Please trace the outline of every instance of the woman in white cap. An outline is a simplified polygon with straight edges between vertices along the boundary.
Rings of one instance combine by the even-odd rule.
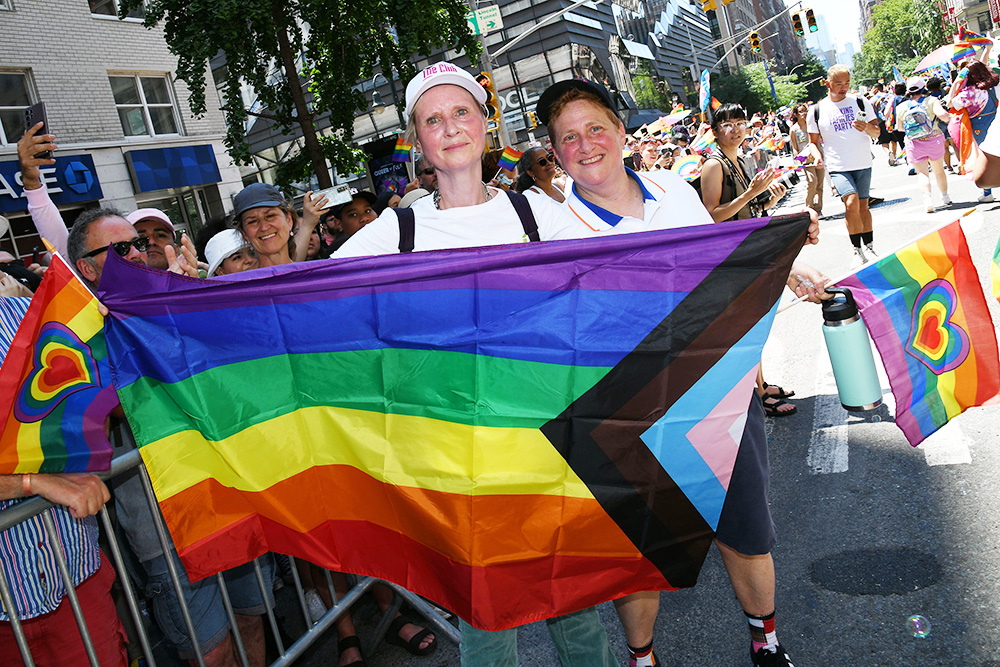
[[[332,258],[526,242],[588,235],[588,230],[563,212],[560,206],[546,195],[512,193],[484,185],[481,160],[486,144],[486,92],[470,74],[446,61],[424,68],[406,87],[406,108],[408,116],[406,139],[422,153],[437,175],[437,187],[430,195],[414,201],[409,209],[388,210],[349,239]],[[579,667],[609,667],[617,665],[595,607],[547,621],[561,664]],[[463,620],[460,624],[462,634],[461,651],[463,665],[517,665],[517,629],[493,632],[476,629]]]
[[[412,203],[414,235],[409,239],[408,224],[396,215],[401,209],[388,210],[351,237],[332,257],[364,256],[390,253],[503,244],[539,239],[579,237],[583,234],[550,197],[532,194],[518,195],[487,186],[483,180],[481,159],[486,145],[485,91],[469,73],[447,62],[441,62],[426,68],[410,81],[406,89],[406,107],[409,118],[405,137],[423,154],[423,159],[435,169],[437,188],[429,196]]]
[[[951,117],[937,98],[928,94],[926,90],[926,80],[922,77],[917,76],[907,79],[907,93],[909,99],[898,104],[896,111],[896,130],[904,133],[906,138],[905,150],[909,164],[916,169],[919,186],[923,195],[925,209],[929,214],[935,211],[931,190],[928,165],[934,173],[936,182],[942,198],[942,205],[950,206],[952,202],[948,193],[948,183],[943,161],[947,149],[945,137],[938,125],[938,121],[947,122]]]

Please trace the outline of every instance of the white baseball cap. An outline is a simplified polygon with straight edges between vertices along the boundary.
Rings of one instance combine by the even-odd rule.
[[[229,229],[218,233],[209,240],[205,248],[205,255],[209,265],[208,276],[213,276],[223,261],[241,249],[250,245],[238,230]]]
[[[126,219],[130,224],[134,225],[142,221],[149,220],[154,220],[165,225],[172,234],[174,231],[174,227],[169,218],[163,211],[155,208],[141,208],[129,214]]]
[[[468,91],[480,105],[486,104],[486,91],[470,73],[446,61],[441,61],[422,70],[407,84],[405,96],[405,104],[408,117],[412,117],[415,105],[422,94],[432,87],[446,84],[459,86]]]

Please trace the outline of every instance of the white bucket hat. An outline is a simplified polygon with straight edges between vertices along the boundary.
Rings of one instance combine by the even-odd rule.
[[[250,246],[239,231],[233,229],[229,229],[218,233],[211,238],[206,245],[205,255],[209,264],[208,277],[212,277],[224,260],[243,248]]]

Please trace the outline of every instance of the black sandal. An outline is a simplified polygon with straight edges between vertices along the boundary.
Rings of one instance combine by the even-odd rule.
[[[391,623],[387,631],[385,638],[386,642],[406,649],[411,655],[418,656],[423,656],[432,653],[437,647],[436,637],[428,646],[421,648],[420,645],[428,635],[433,634],[432,630],[425,628],[418,632],[408,641],[404,640],[399,634],[403,627],[409,622],[401,615],[395,618]]]
[[[355,648],[361,653],[361,643],[359,639],[355,634],[338,640],[338,654],[342,654],[347,650]],[[366,667],[366,664],[362,656],[362,658],[343,667]]]
[[[787,399],[795,396],[795,391],[787,391],[783,388],[777,385],[771,385],[765,382],[763,384],[765,396],[781,399]],[[767,391],[772,387],[778,389],[777,393],[771,393]]]
[[[771,417],[784,417],[796,414],[798,408],[782,399],[772,396],[764,396],[762,400],[765,415]],[[783,405],[791,405],[793,409],[781,411],[777,408]]]

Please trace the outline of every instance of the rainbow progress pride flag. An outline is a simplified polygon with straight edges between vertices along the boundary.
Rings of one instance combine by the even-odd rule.
[[[996,397],[1000,388],[1000,364],[994,328],[980,283],[958,220],[861,270],[837,284],[851,289],[866,325],[881,356],[896,402],[896,422],[911,445],[915,446],[967,408],[983,404]]]
[[[512,171],[523,154],[523,153],[507,145],[498,161],[498,168],[505,170]]]
[[[105,419],[119,401],[112,385],[103,331],[103,318],[98,311],[96,300],[60,256],[55,255],[23,319],[0,370],[0,413],[4,421],[0,439],[0,474],[105,471],[110,468],[112,448],[105,431]]]
[[[579,610],[630,592],[692,586],[710,545],[732,480],[741,477],[735,458],[745,431],[764,438],[762,416],[747,420],[760,354],[791,262],[802,246],[810,220],[797,216],[578,240],[318,262],[247,272],[234,282],[194,280],[111,259],[105,267],[101,297],[112,311],[106,332],[117,388],[178,551],[194,580],[274,549],[323,566],[388,579],[440,603],[480,628],[500,629]]]

